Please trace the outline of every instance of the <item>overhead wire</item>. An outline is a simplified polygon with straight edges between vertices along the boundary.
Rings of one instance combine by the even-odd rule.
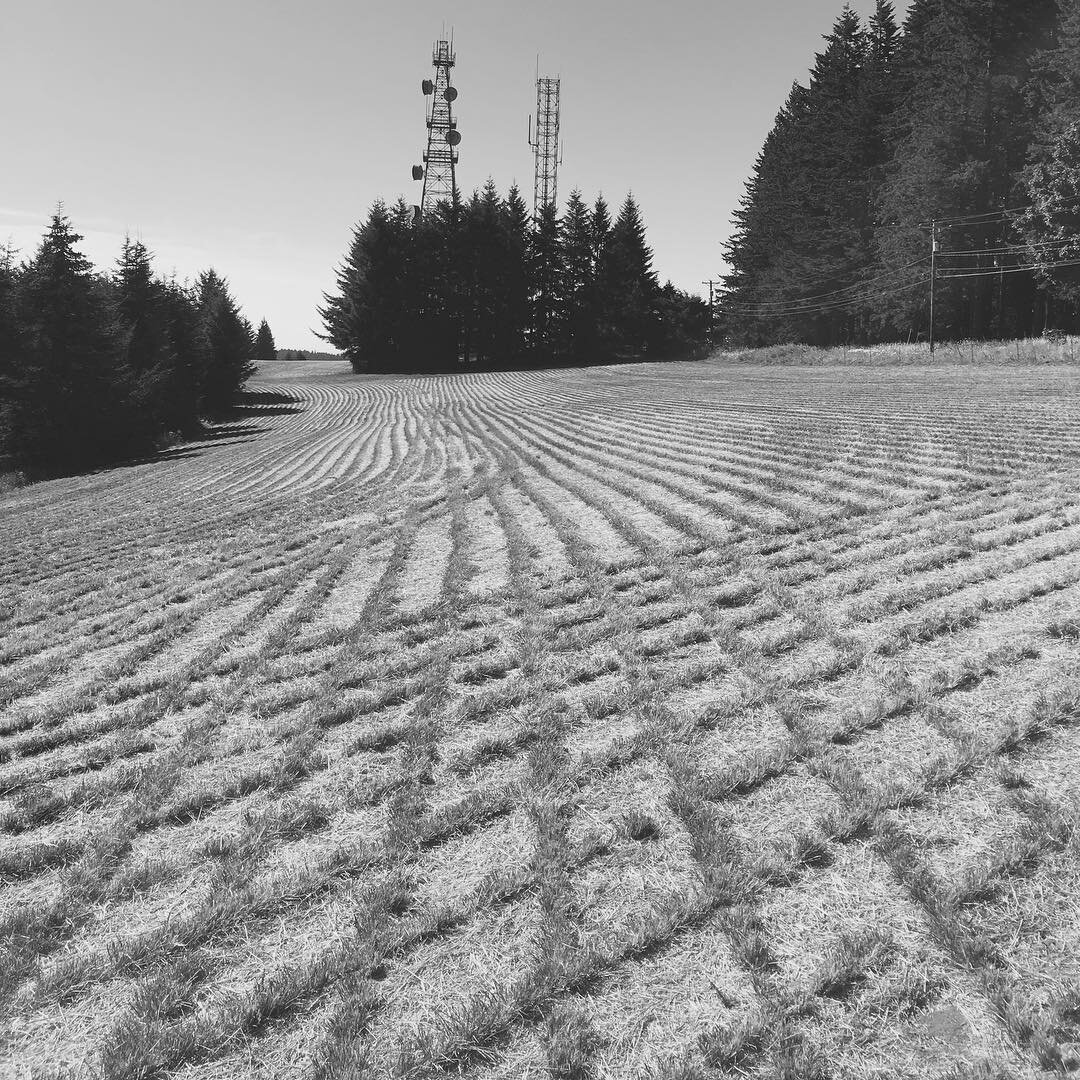
[[[931,257],[927,255],[895,269],[862,282],[831,291],[793,299],[771,301],[761,300],[746,306],[759,307],[781,306],[787,308],[802,305],[811,305],[845,297],[855,291],[861,292],[888,281],[910,269],[929,262]]]
[[[1026,266],[1012,267],[989,268],[975,271],[949,272],[938,274],[938,280],[952,280],[964,278],[990,277],[1007,274],[1080,266],[1080,259],[1050,263],[1034,264]]]
[[[894,281],[899,276],[932,260],[928,255],[867,280],[838,289],[787,300],[763,300],[747,303],[726,303],[722,297],[717,301],[720,309],[732,315],[748,318],[783,318],[826,314],[904,292],[916,287],[930,284],[934,277],[940,281],[994,276],[1080,266],[1080,259],[1030,263],[1026,265],[988,267],[970,260],[1007,256],[1037,258],[1039,252],[1054,254],[1053,249],[1077,242],[1076,237],[1064,237],[1033,244],[1015,244],[1003,247],[971,248],[957,251],[937,250],[933,258],[947,261],[944,270],[883,289],[876,287]],[[946,226],[988,218],[999,218],[1031,207],[1022,205],[984,214],[942,220]],[[1080,197],[1062,205],[1080,205]],[[958,259],[969,260],[969,265],[955,265]]]
[[[731,314],[752,318],[778,318],[799,315],[815,315],[829,313],[851,307],[873,300],[895,295],[918,286],[927,285],[930,280],[929,275],[901,285],[883,290],[861,294],[842,300],[834,301],[812,307],[797,307],[784,310],[767,310],[722,306],[721,310]]]
[[[920,227],[930,227],[935,225],[940,229],[950,229],[961,228],[967,225],[986,225],[1006,219],[1011,215],[1018,214],[1025,211],[1035,209],[1039,204],[1031,203],[1020,206],[1010,207],[978,214],[953,217],[939,218],[929,222],[920,223]],[[1071,208],[1075,206],[1080,206],[1080,197],[1055,204],[1054,209]]]
[[[980,256],[1010,254],[1019,254],[1062,245],[1077,242],[1077,237],[1066,237],[1041,243],[1028,245],[1014,245],[1007,247],[991,247],[962,250],[938,250],[937,259],[965,256]]]
[[[941,227],[973,222],[979,222],[989,218],[1001,218],[1007,215],[1033,209],[1040,204],[1034,203],[1008,207],[971,214],[939,217],[927,222],[919,222],[920,226],[928,226],[935,224]],[[1056,204],[1055,208],[1069,207],[1080,203],[1080,197]]]

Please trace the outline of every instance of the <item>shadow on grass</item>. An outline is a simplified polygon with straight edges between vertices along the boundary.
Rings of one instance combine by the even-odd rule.
[[[299,399],[278,391],[257,391],[245,390],[240,393],[236,404],[225,418],[255,415],[271,415],[294,414],[302,411],[302,403]]]
[[[86,467],[44,468],[37,470],[17,470],[0,459],[0,496],[16,491],[34,483],[67,477],[101,475],[127,468],[153,463],[170,462],[196,458],[217,447],[252,442],[271,430],[270,425],[256,423],[257,419],[302,412],[303,400],[280,392],[246,390],[239,393],[235,407],[209,421],[201,430],[190,432],[172,444],[152,452],[131,455],[109,462],[88,463]]]
[[[276,391],[259,391],[245,390],[238,395],[237,403],[208,426],[203,433],[189,440],[124,464],[136,464],[154,461],[170,461],[194,458],[217,446],[242,444],[254,441],[271,430],[270,426],[251,423],[252,419],[300,413],[303,407],[301,399]]]

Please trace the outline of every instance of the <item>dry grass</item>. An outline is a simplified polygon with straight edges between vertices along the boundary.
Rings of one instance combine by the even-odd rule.
[[[1060,335],[1019,340],[993,341],[964,340],[938,343],[936,352],[931,356],[928,343],[897,343],[868,346],[853,345],[822,348],[798,344],[781,345],[716,355],[725,360],[754,364],[875,366],[940,364],[944,366],[963,365],[1014,365],[1019,367],[1042,364],[1076,364],[1080,341],[1075,336]]]
[[[428,378],[356,378],[325,364],[268,366],[261,380],[300,399],[300,411],[254,419],[260,436],[114,472],[7,492],[0,577],[0,1075],[73,1077],[550,1078],[1045,1077],[1075,1072],[1080,1054],[1080,688],[1080,409],[1068,341],[939,353],[932,368],[914,347],[871,357],[774,353],[682,365]]]

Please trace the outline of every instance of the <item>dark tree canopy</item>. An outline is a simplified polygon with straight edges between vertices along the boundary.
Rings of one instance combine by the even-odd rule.
[[[251,370],[252,336],[221,279],[209,271],[194,290],[154,275],[151,254],[142,242],[127,238],[111,275],[97,273],[79,249],[82,238],[59,209],[33,257],[20,265],[10,249],[0,250],[0,468],[17,468],[38,476],[88,468],[151,451],[182,434],[194,434],[201,429],[200,418],[228,409]]]
[[[639,208],[629,196],[614,224],[601,198],[591,212],[575,190],[561,219],[554,206],[546,206],[533,222],[516,186],[502,199],[491,180],[468,200],[445,203],[418,223],[404,202],[390,208],[378,201],[355,231],[350,249],[337,274],[337,287],[320,308],[327,340],[343,352],[357,371],[450,370],[465,362],[501,366],[589,363],[700,354],[709,339],[708,319],[700,320],[701,301],[669,286],[664,292],[658,286]]]
[[[748,343],[799,340],[817,344],[926,335],[929,327],[928,307],[932,232],[937,234],[935,325],[939,337],[1006,336],[1040,331],[1052,317],[1066,328],[1078,326],[1075,302],[1050,309],[1048,300],[1070,297],[1069,275],[1041,255],[1054,240],[1067,252],[1066,234],[1075,224],[1064,214],[1075,175],[1068,123],[1075,120],[1080,82],[1077,0],[914,0],[900,29],[891,4],[881,0],[866,25],[847,7],[835,22],[805,86],[795,85],[762,149],[734,219],[722,307],[726,334],[732,341]],[[1034,204],[1031,216],[1013,209]]]
[[[274,338],[268,323],[265,317],[260,323],[257,331],[255,347],[257,361],[273,361],[277,359],[277,351]]]

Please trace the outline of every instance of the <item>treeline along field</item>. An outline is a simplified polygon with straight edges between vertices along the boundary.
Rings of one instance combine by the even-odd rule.
[[[81,237],[58,210],[33,257],[20,264],[11,248],[0,249],[0,474],[16,470],[34,477],[90,468],[155,451],[178,439],[204,433],[203,419],[228,412],[247,377],[254,371],[255,339],[250,325],[237,308],[225,280],[212,270],[203,272],[194,283],[184,284],[154,275],[151,254],[141,241],[126,239],[112,274],[98,273],[78,249]]]
[[[888,369],[772,368],[711,363],[359,378],[344,365],[289,361],[262,369],[234,437],[105,474],[50,481],[3,496],[0,574],[0,1072],[138,1077],[555,1076],[1048,1077],[1071,1067],[1078,1031],[1080,635],[1080,403],[1075,366]]]
[[[576,190],[571,194],[562,219],[551,203],[532,219],[515,185],[503,200],[491,180],[468,200],[446,201],[419,221],[403,199],[391,208],[379,201],[355,232],[347,257],[337,272],[337,287],[320,310],[328,341],[344,353],[357,371],[435,371],[456,369],[462,364],[509,368],[606,363],[618,359],[686,359],[705,354],[710,338],[710,312],[702,300],[657,280],[641,214],[633,197],[627,196],[614,222],[602,195],[590,209]]]
[[[1076,0],[913,0],[901,28],[891,3],[881,0],[867,25],[847,7],[836,21],[805,85],[796,83],[761,149],[724,250],[730,267],[721,301],[723,333],[734,346],[796,341],[817,345],[924,339],[929,335],[930,278],[936,278],[934,319],[939,340],[1036,337],[1049,329],[1080,332],[1080,2]]]

